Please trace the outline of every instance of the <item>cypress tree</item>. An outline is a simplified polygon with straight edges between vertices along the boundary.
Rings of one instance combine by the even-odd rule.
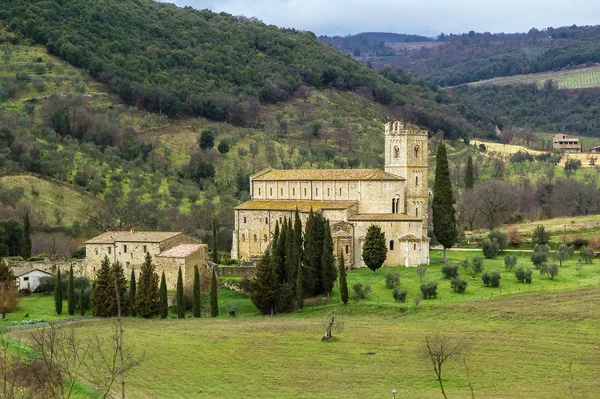
[[[200,281],[200,277],[199,270],[197,265],[195,265],[194,268],[193,294],[193,316],[197,318],[201,316],[201,300]]]
[[[289,282],[293,290],[295,290],[295,285],[297,270],[297,252],[295,248],[295,243],[294,239],[295,231],[293,227],[291,217],[288,222],[288,227],[286,233],[285,260],[286,282]]]
[[[302,250],[303,244],[302,233],[302,224],[299,212],[297,207],[295,212],[294,231],[294,249],[295,251],[294,258],[300,260],[302,257]]]
[[[31,251],[32,247],[31,238],[31,234],[30,229],[31,229],[29,217],[29,212],[26,212],[24,218],[24,240],[22,250],[22,255],[23,259],[27,259],[31,258]]]
[[[325,220],[321,215],[313,213],[312,209],[307,220],[305,235],[303,256],[305,271],[305,289],[316,295],[324,292],[322,277],[322,266],[321,261],[323,253],[323,247],[325,224]]]
[[[279,291],[280,285],[272,259],[267,250],[256,268],[256,274],[251,283],[252,301],[259,311],[263,314],[273,314],[279,298]]]
[[[472,157],[470,154],[467,160],[467,163],[465,175],[465,188],[468,189],[472,189],[474,185],[474,179],[473,162]]]
[[[438,147],[436,158],[436,165],[434,191],[434,195],[432,203],[433,217],[432,219],[433,223],[434,233],[437,239],[444,247],[444,263],[447,263],[447,249],[452,247],[455,243],[457,238],[456,221],[453,194],[450,179],[449,169],[445,144],[441,143]]]
[[[110,261],[108,257],[105,256],[97,273],[94,282],[92,294],[92,309],[94,317],[108,317],[108,308],[111,295],[109,290],[111,286],[114,297],[114,284],[111,279]]]
[[[211,284],[210,299],[211,313],[211,317],[217,317],[219,313],[218,302],[217,279],[215,270],[214,267],[212,271]]]
[[[277,220],[275,228],[270,249],[273,253],[275,256],[275,250],[277,246],[279,238],[280,231],[279,227],[279,223]]]
[[[136,305],[136,280],[134,270],[132,267],[130,278],[129,293],[129,303],[130,313],[131,317],[135,317],[137,316]]]
[[[124,301],[127,289],[127,282],[122,264],[118,261],[113,263],[110,270],[111,275],[110,277],[110,281],[107,287],[107,296],[110,298],[108,310],[108,317],[114,317],[118,315],[118,304],[116,295],[115,290],[115,280],[116,280],[121,306],[123,306]],[[123,308],[121,310],[123,313]]]
[[[144,318],[151,318],[156,316],[160,312],[159,301],[159,280],[155,265],[152,261],[152,257],[148,251],[146,254],[145,260],[140,269],[139,283],[137,287],[135,287],[135,295],[134,299],[135,303],[135,310],[138,315]],[[133,282],[135,285],[135,276],[132,274]]]
[[[55,283],[54,292],[55,308],[57,315],[61,315],[62,311],[62,306],[63,304],[62,295],[61,274],[60,267],[57,270],[56,278]]]
[[[217,224],[216,217],[213,217],[213,224],[212,222],[213,227],[212,236],[213,246],[212,261],[216,264],[218,264],[217,240]]]
[[[74,283],[73,268],[73,267],[71,264],[68,279],[67,291],[68,309],[68,314],[70,315],[74,315],[75,311]]]
[[[298,259],[297,273],[296,280],[296,295],[298,306],[299,309],[303,309],[303,295],[304,297],[303,288],[303,268],[301,259]]]
[[[159,301],[160,317],[163,319],[167,318],[168,314],[168,295],[165,276],[164,270],[161,277],[159,295]]]
[[[334,283],[337,277],[336,262],[333,252],[333,243],[329,221],[327,220],[325,224],[323,246],[321,261],[321,279],[324,292],[331,293],[333,289]]]
[[[287,219],[284,219],[281,231],[280,232],[276,248],[273,249],[273,261],[276,272],[280,283],[284,283],[287,279],[287,275],[285,266],[286,262],[286,244],[288,235],[288,231],[289,227]]]
[[[387,250],[385,234],[380,227],[372,224],[367,230],[367,232],[363,246],[362,257],[366,265],[375,273],[383,264],[387,256]]]
[[[343,251],[340,257],[338,269],[339,279],[340,295],[343,303],[346,304],[348,303],[348,289],[346,277],[346,272]]]
[[[178,275],[176,291],[176,301],[177,315],[180,319],[185,317],[184,293],[183,285],[183,281],[181,267],[179,267],[178,271]]]
[[[80,290],[79,297],[79,305],[80,315],[83,316],[85,315],[85,303],[84,299],[85,291],[82,287]]]

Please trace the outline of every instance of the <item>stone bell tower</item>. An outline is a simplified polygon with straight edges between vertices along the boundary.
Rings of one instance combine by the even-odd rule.
[[[428,199],[428,133],[417,126],[404,121],[396,121],[385,124],[385,171],[392,174],[406,178],[405,196],[406,200],[406,213],[411,216],[420,217],[427,221]]]

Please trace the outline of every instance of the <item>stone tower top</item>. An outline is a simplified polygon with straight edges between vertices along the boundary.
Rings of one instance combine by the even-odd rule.
[[[415,125],[405,121],[396,121],[392,122],[385,123],[385,136],[392,135],[392,136],[399,135],[418,135],[427,136],[427,131],[422,129]]]

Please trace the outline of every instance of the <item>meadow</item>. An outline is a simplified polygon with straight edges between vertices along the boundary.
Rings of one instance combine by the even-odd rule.
[[[600,86],[600,65],[586,68],[570,69],[532,74],[501,77],[470,83],[469,86],[491,85],[503,85],[530,84],[534,83],[541,87],[548,80],[552,80],[555,85],[560,89],[579,89],[596,87]]]

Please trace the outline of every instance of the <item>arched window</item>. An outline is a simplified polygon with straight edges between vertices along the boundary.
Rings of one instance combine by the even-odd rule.
[[[304,188],[304,196],[308,195],[307,194],[307,190],[308,189]]]
[[[257,242],[257,236],[255,233],[253,237],[254,242]]]
[[[258,188],[258,193],[259,197],[261,194],[261,190],[262,189]]]
[[[315,188],[315,196],[318,196],[318,188]]]
[[[419,152],[419,147],[418,145],[414,147],[414,155],[415,159],[418,158]]]
[[[241,239],[242,242],[245,242],[246,241],[245,236],[246,235],[242,234]]]
[[[416,208],[415,209],[415,214],[418,218],[419,214],[419,210],[418,207]]]
[[[328,188],[327,191],[327,195],[329,198],[330,194],[330,188]]]
[[[392,213],[395,214],[396,212],[396,200],[394,199],[392,199]]]
[[[415,184],[418,188],[419,182],[419,177],[417,176],[415,176]]]
[[[246,223],[247,223],[247,220],[245,216],[244,215],[243,222]]]
[[[417,244],[414,244],[414,249],[416,252],[417,248]]]
[[[345,254],[348,255],[349,253],[349,245],[345,245]]]
[[[279,217],[279,224],[282,224],[282,217]]]
[[[293,196],[295,196],[295,188],[293,188],[292,191]]]
[[[392,239],[389,243],[389,250],[392,251],[394,250],[394,242]]]
[[[271,187],[270,189],[270,196],[274,195],[273,194],[273,191]]]
[[[280,191],[280,195],[283,196],[283,188],[281,188]]]
[[[269,225],[268,224],[268,218],[265,218],[265,224]]]
[[[268,238],[266,234],[264,236],[264,241],[267,242],[268,240]]]
[[[399,158],[399,148],[400,147],[396,146],[394,148],[394,158]]]
[[[340,188],[339,191],[339,195],[342,196],[342,188]]]

